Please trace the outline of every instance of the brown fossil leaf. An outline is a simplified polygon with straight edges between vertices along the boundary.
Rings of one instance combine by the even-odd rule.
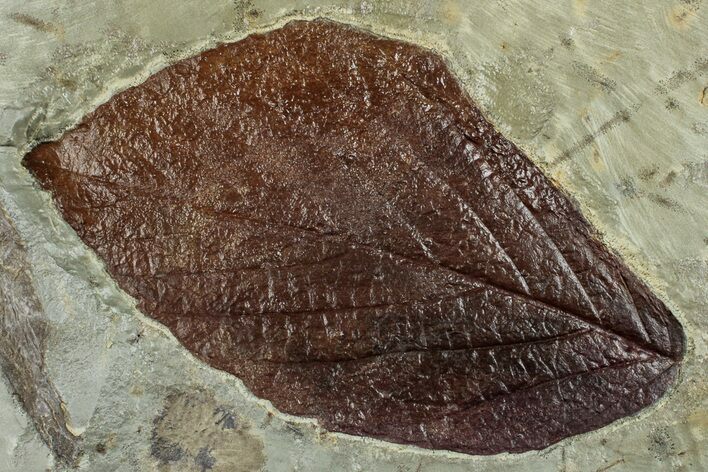
[[[138,86],[116,95],[56,142],[39,145],[26,157],[25,164],[53,195],[66,220],[99,256],[120,286],[139,301],[140,309],[168,326],[184,345],[207,363],[239,376],[253,392],[286,413],[315,417],[328,429],[427,447],[483,454],[543,448],[567,436],[598,428],[655,402],[675,379],[683,350],[683,330],[667,308],[604,246],[572,203],[512,144],[492,129],[439,58],[427,50],[327,21],[297,22],[217,48],[166,68]]]

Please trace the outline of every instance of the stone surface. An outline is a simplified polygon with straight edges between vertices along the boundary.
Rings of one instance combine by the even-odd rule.
[[[0,21],[4,34],[0,49],[0,200],[23,242],[39,302],[51,327],[45,349],[46,370],[63,400],[70,429],[83,438],[82,470],[156,470],[161,463],[152,453],[154,421],[162,415],[171,395],[210,392],[216,404],[240,415],[249,433],[263,439],[264,470],[374,470],[389,471],[526,470],[701,470],[706,468],[706,295],[707,123],[705,103],[706,41],[705,5],[698,1],[646,1],[628,8],[613,1],[540,2],[503,0],[480,3],[400,1],[190,2],[121,0],[84,3],[38,0],[6,3]],[[262,29],[272,29],[293,18],[309,18],[324,16],[437,49],[491,122],[522,149],[572,196],[608,242],[672,309],[686,330],[687,351],[678,383],[665,399],[638,415],[593,432],[568,439],[542,452],[481,457],[430,451],[323,431],[311,422],[281,414],[248,393],[236,379],[203,366],[160,327],[141,315],[130,298],[115,287],[94,255],[80,241],[19,161],[35,142],[57,136],[118,91],[137,84],[169,63]],[[2,418],[12,419],[0,432],[0,462],[8,470],[32,471],[54,466],[15,400],[2,394]],[[194,452],[194,444],[179,447]],[[210,444],[207,434],[197,440]]]
[[[600,244],[594,231],[574,207],[516,147],[491,128],[437,55],[410,44],[381,38],[339,23],[319,20],[291,22],[280,29],[213,49],[163,70],[145,82],[112,98],[59,140],[35,147],[23,162],[53,195],[66,220],[107,265],[107,270],[144,312],[166,325],[180,341],[206,363],[238,376],[254,394],[271,401],[282,412],[316,418],[328,429],[432,448],[480,454],[542,449],[565,437],[605,425],[654,402],[675,379],[684,348],[683,333],[675,318],[622,263]]]
[[[0,211],[0,304],[0,367],[32,420],[42,438],[53,451],[58,459],[70,465],[75,465],[80,449],[80,440],[68,429],[61,398],[46,372],[44,356],[49,324],[43,313],[30,276],[25,248],[6,214]]]

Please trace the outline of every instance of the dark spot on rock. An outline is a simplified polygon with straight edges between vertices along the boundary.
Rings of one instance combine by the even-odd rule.
[[[678,211],[682,210],[681,205],[676,201],[668,197],[664,196],[655,193],[651,193],[646,196],[651,200],[651,201],[663,207],[673,211]]]
[[[669,97],[665,102],[665,108],[670,111],[679,109],[679,103],[673,97]]]
[[[248,18],[252,19],[256,19],[260,17],[263,13],[263,10],[261,10],[256,8],[252,8],[248,10],[246,14]]]
[[[142,338],[144,334],[144,332],[142,328],[141,328],[128,339],[129,344],[137,344]]]
[[[162,437],[153,437],[151,445],[151,455],[163,463],[177,462],[184,457],[184,451],[179,444],[170,441]]]
[[[634,198],[638,196],[638,191],[637,191],[635,183],[633,179],[629,177],[624,177],[616,187],[621,193],[625,197],[630,198]]]
[[[656,87],[655,92],[660,95],[665,95],[702,75],[708,68],[708,57],[702,57],[695,60],[692,68],[678,70],[672,73],[672,75],[665,79],[659,81],[658,85]]]
[[[570,159],[580,151],[584,149],[595,141],[599,137],[605,134],[619,126],[630,121],[633,114],[641,105],[635,105],[621,110],[620,110],[613,115],[610,119],[605,122],[595,131],[585,135],[582,139],[556,158],[552,165],[558,165]]]
[[[201,472],[204,472],[213,468],[216,463],[216,459],[211,455],[211,451],[206,447],[202,447],[198,452],[198,453],[195,457],[195,462],[197,466],[201,468]]]
[[[289,431],[293,433],[293,435],[297,437],[297,438],[301,438],[305,436],[302,430],[298,427],[290,423],[286,423],[285,426]]]
[[[106,452],[106,447],[104,443],[97,443],[95,447],[95,451],[101,454],[105,454]]]
[[[216,415],[219,417],[216,422],[217,425],[221,425],[225,429],[236,429],[237,425],[236,416],[231,412],[225,409],[221,408],[217,408]]]
[[[63,27],[55,25],[55,24],[39,19],[27,14],[21,13],[14,13],[9,15],[10,18],[16,22],[45,33],[50,33],[58,35],[63,35],[64,30]]]
[[[270,425],[271,424],[274,417],[274,416],[271,412],[267,412],[267,413],[261,424],[263,428],[264,428]]]
[[[36,29],[41,30],[46,30],[46,23],[29,15],[20,13],[14,13],[10,15],[10,18],[17,22]]]
[[[572,65],[577,74],[584,78],[593,86],[600,89],[605,92],[612,92],[616,87],[616,82],[602,74],[602,73],[595,68],[587,64],[579,62],[573,62]]]
[[[172,393],[166,397],[163,411],[155,418],[152,439],[153,443],[157,443],[158,458],[162,456],[172,460],[168,465],[175,470],[222,470],[232,472],[250,472],[261,469],[265,461],[262,438],[251,432],[248,423],[242,421],[238,423],[234,420],[235,414],[231,413],[229,408],[217,405],[213,392],[205,390],[198,389],[189,393],[180,391]]]
[[[644,182],[647,182],[653,179],[657,174],[659,170],[657,166],[650,166],[652,167],[647,167],[640,170],[638,174],[639,179]]]

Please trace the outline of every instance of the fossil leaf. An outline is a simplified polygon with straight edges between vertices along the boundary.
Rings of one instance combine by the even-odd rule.
[[[144,312],[165,324],[184,345],[207,363],[240,377],[253,392],[287,413],[317,418],[328,429],[427,447],[481,454],[540,449],[568,436],[598,428],[655,402],[674,380],[683,352],[683,332],[673,314],[601,242],[574,205],[514,145],[492,129],[438,56],[414,45],[383,38],[337,23],[321,20],[292,22],[282,28],[219,47],[166,68],[138,86],[117,94],[57,141],[40,145],[27,155],[24,163],[53,196],[65,218],[85,243],[104,260],[108,271]]]

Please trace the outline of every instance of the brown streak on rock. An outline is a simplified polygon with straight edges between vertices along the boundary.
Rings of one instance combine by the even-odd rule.
[[[66,464],[75,465],[81,453],[81,440],[69,431],[61,397],[47,375],[44,363],[44,348],[47,331],[47,322],[30,277],[25,249],[17,233],[4,211],[0,208],[0,365],[44,442],[49,446],[57,460]]]
[[[14,13],[9,15],[12,20],[41,32],[52,34],[63,40],[64,34],[64,30],[63,26],[58,25],[39,19],[27,14],[21,13]]]

